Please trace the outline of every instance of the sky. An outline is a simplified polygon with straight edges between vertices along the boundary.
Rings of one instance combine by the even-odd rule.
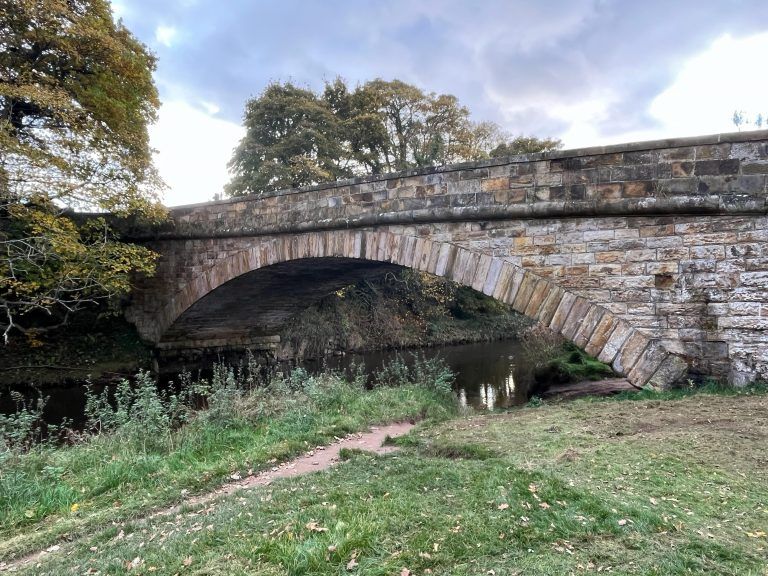
[[[270,82],[288,81],[317,90],[339,75],[352,86],[376,78],[404,80],[430,92],[455,94],[478,121],[493,120],[510,133],[561,138],[566,148],[734,131],[733,111],[742,110],[747,119],[768,115],[768,0],[113,0],[114,14],[159,57],[155,78],[163,104],[150,133],[158,167],[168,186],[163,201],[170,206],[208,201],[221,192],[229,177],[226,165],[243,133],[242,116],[246,100],[258,96]]]

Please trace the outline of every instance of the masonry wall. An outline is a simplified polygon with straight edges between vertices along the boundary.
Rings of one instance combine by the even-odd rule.
[[[768,131],[546,154],[403,174],[371,181],[357,181],[254,198],[174,209],[170,226],[152,232],[152,244],[163,256],[157,278],[144,281],[134,306],[149,311],[200,278],[202,274],[252,247],[290,235],[298,240],[305,234],[325,230],[385,231],[404,237],[428,239],[503,260],[607,310],[668,349],[687,358],[692,369],[742,382],[757,377],[768,378],[768,288],[768,219],[766,215],[768,160]],[[133,231],[132,236],[148,239],[147,232]]]

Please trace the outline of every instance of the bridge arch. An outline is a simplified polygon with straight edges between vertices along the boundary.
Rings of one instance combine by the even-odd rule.
[[[410,234],[411,229],[400,227],[379,227],[373,230],[327,230],[294,235],[259,236],[232,243],[211,262],[190,267],[196,272],[179,283],[146,314],[147,306],[134,306],[128,315],[144,338],[158,344],[180,318],[198,302],[240,278],[262,269],[317,259],[375,264],[380,266],[395,265],[437,275],[474,289],[512,306],[517,311],[548,327],[613,367],[616,372],[624,375],[634,384],[640,386],[649,383],[663,387],[681,375],[688,365],[681,358],[668,352],[658,343],[606,309],[500,257],[496,257],[447,241]]]

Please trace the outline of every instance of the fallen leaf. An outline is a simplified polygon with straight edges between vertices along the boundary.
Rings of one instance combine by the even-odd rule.
[[[497,506],[498,510],[504,510],[509,508],[509,504],[507,503],[502,503],[498,507]]]
[[[310,522],[306,524],[306,528],[311,531],[318,532],[324,532],[328,531],[328,528],[320,526],[316,521],[310,521]]]
[[[627,524],[627,520],[625,519],[621,519],[618,521],[618,525],[621,526],[623,526]]]
[[[403,568],[400,573],[400,576],[411,576],[411,572],[409,569],[405,568]]]
[[[72,513],[76,513],[79,509],[79,505],[78,503],[74,503],[70,506],[70,510]]]
[[[182,562],[183,566],[187,567],[191,565],[193,561],[193,559],[191,556],[187,556]]]
[[[350,571],[354,569],[358,566],[358,563],[355,558],[351,558],[349,562],[347,563],[346,568],[349,572]]]

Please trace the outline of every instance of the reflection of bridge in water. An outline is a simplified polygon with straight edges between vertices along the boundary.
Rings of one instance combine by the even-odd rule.
[[[768,291],[768,226],[766,218],[766,175],[768,171],[768,130],[547,153],[420,170],[173,209],[169,225],[159,230],[133,230],[126,235],[145,242],[161,254],[157,277],[141,280],[128,315],[144,338],[165,350],[206,349],[273,345],[277,331],[292,314],[333,290],[394,267],[407,267],[443,276],[498,298],[539,322],[551,327],[637,384],[667,385],[691,369],[740,381],[768,376]]]

